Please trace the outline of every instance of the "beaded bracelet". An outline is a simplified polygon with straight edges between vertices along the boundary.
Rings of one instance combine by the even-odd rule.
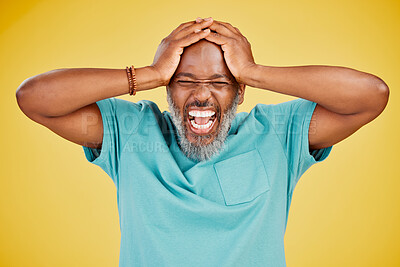
[[[133,87],[131,93],[130,91],[130,95],[134,95],[136,94],[137,84],[135,69],[133,65],[132,65],[130,69],[131,74],[133,82]]]
[[[132,67],[126,67],[127,77],[128,77],[129,89],[129,94],[131,95],[135,95],[136,93],[137,84],[136,79],[135,70],[133,64]]]

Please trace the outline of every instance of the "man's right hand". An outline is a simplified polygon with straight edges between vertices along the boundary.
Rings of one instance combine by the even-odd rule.
[[[176,70],[179,64],[181,56],[185,47],[189,46],[194,43],[205,37],[210,33],[209,29],[202,30],[208,27],[213,23],[213,19],[211,17],[206,19],[199,23],[196,23],[196,21],[191,21],[184,23],[180,25],[174,30],[165,38],[161,42],[156,52],[154,60],[151,66],[158,72],[162,81],[164,86],[168,85],[169,81]]]

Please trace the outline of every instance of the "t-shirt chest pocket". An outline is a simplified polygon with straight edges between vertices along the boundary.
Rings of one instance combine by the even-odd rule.
[[[253,200],[260,195],[270,189],[268,176],[260,155],[257,149],[252,150],[213,164],[216,173],[226,205],[233,205],[248,202]]]

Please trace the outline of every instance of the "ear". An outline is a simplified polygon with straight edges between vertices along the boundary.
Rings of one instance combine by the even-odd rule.
[[[238,91],[239,97],[239,101],[238,105],[242,104],[244,100],[244,96],[245,90],[246,85],[241,83],[239,83],[239,93]]]

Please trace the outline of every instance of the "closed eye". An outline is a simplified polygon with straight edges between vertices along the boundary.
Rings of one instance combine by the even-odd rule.
[[[180,80],[176,82],[183,83],[195,83],[192,81],[183,81]]]
[[[225,82],[212,82],[218,84],[222,84],[227,85],[229,83]]]
[[[211,83],[223,85],[227,85],[230,83],[224,82],[213,82]],[[195,83],[197,82],[189,81],[185,81],[179,80],[176,82],[183,83]]]

